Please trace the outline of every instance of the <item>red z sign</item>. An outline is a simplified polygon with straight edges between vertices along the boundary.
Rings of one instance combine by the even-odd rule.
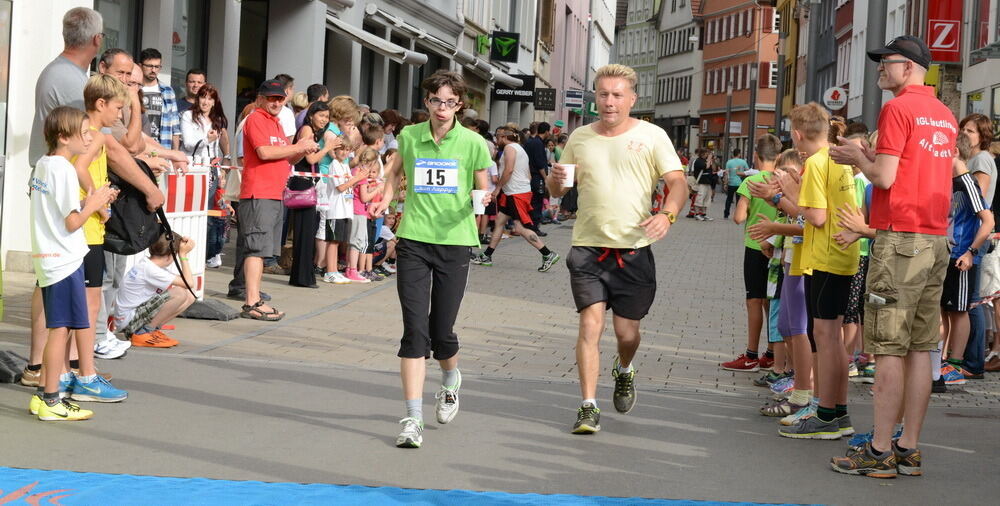
[[[961,40],[962,0],[939,0],[935,2],[928,2],[926,42],[931,53],[931,60],[937,62],[960,62]]]

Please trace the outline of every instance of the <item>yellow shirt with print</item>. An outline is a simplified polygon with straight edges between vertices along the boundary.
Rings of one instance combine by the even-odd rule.
[[[599,135],[590,124],[577,128],[571,135],[560,159],[561,164],[577,164],[575,175],[578,192],[578,209],[572,237],[572,246],[581,246],[631,249],[644,247],[653,242],[639,224],[651,216],[652,196],[659,179],[668,172],[682,170],[681,163],[669,138],[663,129],[648,122],[640,121],[625,133],[612,137]]]
[[[836,210],[845,205],[856,206],[855,184],[853,171],[850,166],[835,163],[829,156],[829,148],[822,148],[806,160],[798,206],[826,210],[827,219],[823,227],[815,227],[807,222],[804,227],[801,267],[841,275],[853,276],[859,268],[860,243],[856,241],[847,248],[843,250],[832,236],[844,230],[837,225]]]
[[[92,180],[95,190],[109,183],[108,175],[106,147],[102,147],[100,153],[94,159],[88,167],[88,171]],[[104,245],[105,226],[101,221],[100,214],[94,213],[88,217],[83,226],[84,233],[88,245]],[[87,192],[82,186],[80,189],[80,195],[81,201],[87,197]],[[73,157],[71,161],[75,163],[76,157]]]

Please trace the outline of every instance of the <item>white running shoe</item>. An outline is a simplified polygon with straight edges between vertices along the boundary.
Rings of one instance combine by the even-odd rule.
[[[384,269],[391,273],[396,273],[397,269],[395,264],[384,263],[383,266]]]
[[[403,430],[397,437],[396,442],[396,446],[402,448],[419,448],[422,443],[422,437],[423,425],[422,421],[411,417],[401,419],[399,423],[403,425]]]
[[[99,342],[95,343],[94,354],[96,358],[104,359],[108,360],[120,358],[124,355],[131,346],[131,341],[122,341],[118,339],[109,331],[106,338]]]
[[[222,265],[221,254],[218,254],[211,258],[206,261],[206,267],[211,268],[220,268]]]
[[[800,409],[796,412],[790,415],[785,416],[779,420],[779,423],[784,426],[792,426],[797,424],[800,420],[811,417],[816,415],[817,406],[810,401],[810,404]]]
[[[323,278],[324,282],[336,284],[349,284],[351,281],[348,279],[341,273],[338,271],[331,273],[326,273]]]
[[[435,408],[437,420],[440,424],[447,424],[456,416],[459,409],[459,401],[458,392],[461,386],[461,375],[460,371],[456,371],[458,378],[457,385],[450,387],[442,386],[438,393],[435,394],[436,402]]]

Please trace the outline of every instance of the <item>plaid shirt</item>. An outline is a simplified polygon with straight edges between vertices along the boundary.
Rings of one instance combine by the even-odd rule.
[[[161,114],[159,142],[165,149],[172,149],[173,141],[173,135],[181,135],[180,124],[180,116],[178,110],[176,96],[171,86],[159,83],[160,91],[162,95],[163,103],[163,108]]]

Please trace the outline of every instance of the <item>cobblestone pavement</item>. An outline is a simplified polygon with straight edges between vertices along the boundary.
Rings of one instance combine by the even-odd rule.
[[[394,279],[366,285],[322,285],[316,290],[289,287],[286,278],[265,274],[264,289],[288,315],[282,322],[177,320],[174,335],[182,344],[170,350],[133,349],[124,361],[99,362],[131,396],[123,405],[100,405],[92,422],[52,428],[25,415],[26,388],[0,385],[0,427],[21,437],[5,439],[0,466],[270,481],[317,482],[431,488],[747,501],[751,500],[858,504],[952,502],[976,505],[1000,493],[987,458],[1000,450],[995,434],[1000,420],[1000,374],[933,397],[922,443],[928,470],[924,479],[882,481],[839,476],[828,469],[828,457],[844,452],[843,442],[804,442],[776,437],[775,422],[756,414],[766,392],[751,385],[752,374],[722,371],[717,365],[745,347],[741,228],[721,219],[721,202],[716,201],[714,223],[681,219],[668,238],[654,245],[659,285],[656,304],[643,323],[643,341],[635,362],[641,399],[635,412],[623,417],[610,408],[610,367],[614,352],[611,328],[605,330],[601,389],[605,430],[592,439],[570,436],[568,430],[578,398],[574,357],[577,323],[563,261],[547,273],[536,272],[542,258],[519,237],[501,242],[492,267],[473,266],[457,329],[463,346],[460,364],[465,378],[461,420],[446,427],[428,424],[424,449],[404,453],[391,446],[400,409],[396,354],[401,327]],[[34,280],[30,274],[7,273],[4,280],[5,321],[0,324],[0,348],[27,354],[28,298]],[[850,399],[855,427],[866,431],[871,425],[871,397],[866,386],[853,384]],[[548,226],[547,246],[566,256],[571,227]],[[208,296],[238,306],[224,298],[229,269],[208,273]],[[45,440],[68,452],[69,460],[38,451],[37,442]],[[99,463],[80,458],[88,452],[106,455]],[[430,413],[433,400],[425,395],[425,413]],[[428,391],[438,378],[431,369]]]
[[[643,388],[764,398],[764,390],[751,385],[752,375],[721,370],[717,364],[734,356],[746,346],[742,275],[742,227],[721,218],[721,202],[715,202],[713,223],[681,219],[666,239],[654,245],[659,286],[656,302],[642,324],[643,341],[634,362]],[[321,285],[318,290],[289,287],[285,276],[265,275],[263,290],[274,295],[274,304],[288,315],[277,324],[241,319],[225,322],[178,319],[175,335],[183,344],[168,352],[191,356],[245,357],[356,366],[371,370],[396,371],[395,355],[402,328],[394,278],[366,285]],[[578,329],[564,259],[546,273],[538,273],[541,256],[519,237],[503,240],[494,256],[494,267],[472,266],[469,284],[456,327],[462,345],[461,364],[464,373],[498,378],[576,381],[574,346]],[[28,274],[6,273],[6,316],[0,339],[25,343],[28,325],[28,292],[34,279]],[[947,407],[1000,407],[1000,375],[990,374],[987,379],[951,389],[947,395],[934,395],[932,405]],[[240,303],[224,299],[231,263],[207,274],[207,295],[237,307]],[[565,257],[569,247],[571,225],[547,226],[546,245]],[[614,355],[613,330],[608,322],[603,341],[602,376],[605,380]],[[866,385],[853,385],[851,402],[867,402],[870,398]]]

